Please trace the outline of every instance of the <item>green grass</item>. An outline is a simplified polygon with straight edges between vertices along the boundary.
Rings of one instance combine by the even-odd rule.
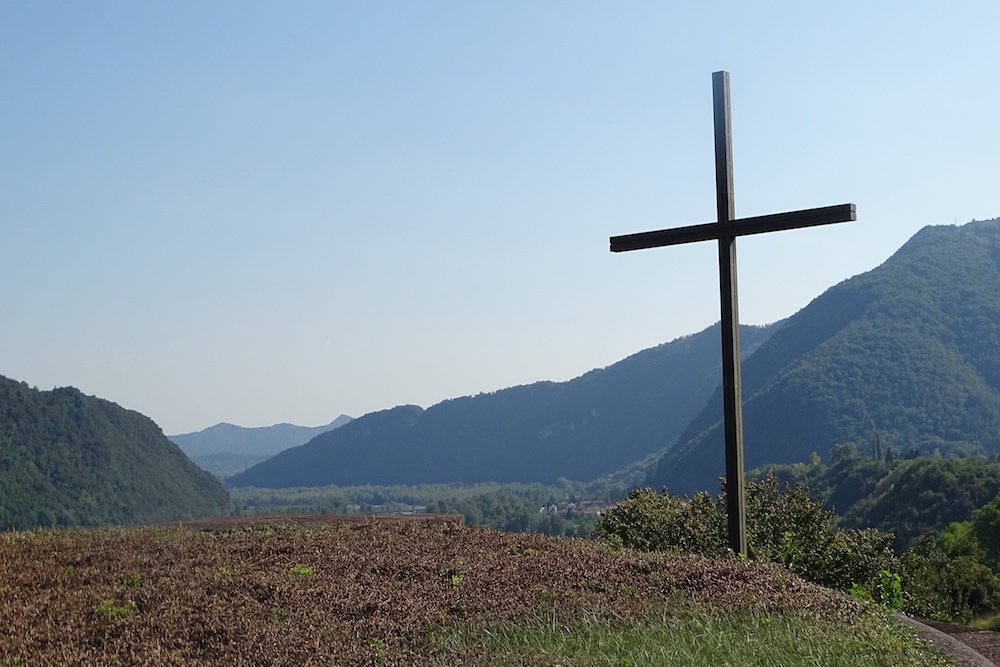
[[[1000,631],[1000,611],[998,611],[975,618],[967,625],[978,630],[983,630]]]
[[[694,667],[752,667],[839,666],[880,667],[948,665],[952,663],[926,645],[918,645],[911,632],[877,611],[868,618],[848,624],[788,615],[716,615],[696,613],[628,623],[600,621],[578,622],[566,627],[543,620],[529,626],[511,625],[443,630],[437,638],[438,648],[457,656],[474,654],[477,664],[497,666],[518,665],[545,667],[648,667],[679,664]]]
[[[104,599],[95,606],[95,611],[110,618],[127,618],[138,614],[138,607],[135,601],[129,600],[123,604],[119,605],[115,604],[112,600]]]

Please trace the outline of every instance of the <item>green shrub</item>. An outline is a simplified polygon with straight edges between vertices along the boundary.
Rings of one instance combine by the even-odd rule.
[[[892,610],[899,610],[902,606],[902,589],[900,576],[887,570],[881,570],[875,579],[872,593],[875,601],[887,607]]]
[[[982,612],[995,610],[1000,602],[1000,582],[990,568],[970,557],[964,556],[945,563],[942,579],[951,602],[951,616],[966,623]]]
[[[894,535],[872,529],[860,530],[835,530],[831,528],[826,535],[817,536],[815,541],[807,544],[804,550],[805,566],[800,574],[805,579],[837,590],[850,591],[852,584],[861,584],[871,588],[879,578],[882,571],[896,571],[896,564],[891,548]]]
[[[784,562],[785,554],[791,544],[799,548],[801,557],[818,550],[818,546],[828,540],[834,513],[823,508],[822,503],[811,501],[806,487],[796,484],[782,487],[773,475],[767,474],[761,480],[748,484],[746,490],[747,539],[749,555],[755,559],[776,562]]]
[[[810,498],[807,490],[799,485],[781,488],[773,476],[767,475],[759,481],[746,486],[748,553],[756,560],[781,563],[803,578],[825,586],[849,592],[856,583],[872,591],[876,589],[882,573],[896,571],[891,548],[892,534],[871,530],[834,530],[833,524],[834,513]],[[639,550],[676,550],[717,557],[727,554],[725,493],[715,498],[706,493],[700,493],[685,501],[666,492],[656,493],[648,489],[636,489],[627,498],[602,516],[596,532],[596,537]]]
[[[984,551],[984,562],[990,565],[995,569],[1000,569],[1000,494],[989,503],[973,513],[971,522],[970,531]]]
[[[900,575],[902,588],[902,608],[906,613],[919,617],[942,621],[951,621],[951,604],[942,584],[941,571],[929,558],[911,548],[899,557],[896,568]]]
[[[775,477],[769,475],[746,487],[748,553],[752,559],[780,563],[804,579],[925,618],[968,622],[972,617],[1000,608],[1000,579],[985,563],[1000,562],[1000,497],[974,514],[970,522],[952,524],[940,535],[927,534],[915,540],[911,548],[896,559],[892,550],[893,534],[872,529],[835,529],[833,513],[809,498],[808,490],[799,485],[780,487]],[[717,557],[727,555],[725,497],[701,493],[685,501],[668,493],[639,489],[602,516],[595,534],[611,544],[641,550],[676,550]]]
[[[926,534],[917,539],[908,551],[897,560],[903,588],[903,609],[910,614],[938,620],[955,620],[967,622],[976,616],[995,610],[1000,606],[1000,580],[992,570],[978,560],[976,549],[970,549],[964,538],[955,539],[963,534],[964,529],[953,524],[943,535]]]
[[[657,493],[647,488],[633,490],[625,500],[603,514],[595,533],[596,537],[607,541],[614,547],[624,547],[645,551],[686,551],[719,556],[726,552],[726,530],[725,517],[719,502],[707,493],[699,493],[685,503],[678,497],[665,493]]]
[[[985,562],[986,553],[976,533],[973,529],[971,521],[951,523],[937,538],[942,550],[952,559],[964,556],[970,557],[980,562]]]

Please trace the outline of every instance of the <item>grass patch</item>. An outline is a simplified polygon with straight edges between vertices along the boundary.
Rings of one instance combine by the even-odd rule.
[[[899,665],[932,666],[951,664],[949,660],[917,641],[911,631],[877,611],[854,622],[826,621],[807,616],[787,614],[765,615],[746,613],[722,615],[692,611],[683,615],[629,622],[590,620],[555,626],[542,620],[528,625],[511,624],[442,629],[436,639],[436,651],[455,657],[473,658],[477,664],[496,666],[514,665],[592,667],[650,667],[675,664],[696,667],[765,667],[825,666],[894,667]]]
[[[99,602],[95,607],[95,611],[99,614],[104,615],[110,618],[127,618],[138,614],[138,607],[135,601],[129,600],[123,604],[119,605],[108,599]]]
[[[1000,631],[1000,611],[980,616],[974,619],[967,624],[974,629],[981,630]]]

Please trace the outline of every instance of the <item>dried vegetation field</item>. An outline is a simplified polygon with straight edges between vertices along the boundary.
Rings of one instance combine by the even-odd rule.
[[[544,622],[554,627],[584,618],[614,623],[645,619],[691,606],[708,612],[788,613],[848,624],[862,612],[859,602],[804,582],[781,568],[769,564],[709,561],[699,557],[617,552],[598,542],[465,528],[458,517],[415,520],[295,521],[13,533],[0,535],[0,665],[476,665],[490,662],[485,647],[442,641],[449,628]]]

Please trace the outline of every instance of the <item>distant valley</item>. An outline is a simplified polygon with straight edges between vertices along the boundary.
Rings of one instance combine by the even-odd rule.
[[[168,436],[175,443],[201,468],[221,478],[231,476],[267,459],[284,450],[304,444],[319,434],[335,429],[351,421],[351,416],[341,415],[327,425],[315,427],[306,427],[285,423],[264,427],[243,427],[225,423],[221,423],[197,432]]]
[[[834,286],[790,318],[767,327],[742,327],[745,431],[747,467],[806,461],[813,451],[826,458],[832,446],[846,442],[871,443],[877,439],[896,453],[987,454],[1000,449],[1000,218],[957,226],[925,227],[880,267]],[[718,328],[713,328],[661,345],[565,383],[539,383],[446,401],[432,407],[402,406],[366,415],[294,449],[287,450],[226,480],[229,486],[276,487],[369,484],[391,485],[449,482],[557,482],[560,478],[587,481],[628,471],[645,471],[645,484],[683,494],[717,489],[724,470],[722,442]]]
[[[569,488],[576,482],[602,488],[644,485],[682,495],[702,490],[717,492],[724,473],[721,422],[719,329],[717,324],[564,382],[541,382],[448,400],[429,407],[400,406],[312,428],[283,424],[259,429],[220,424],[200,432],[166,437],[149,418],[68,387],[43,393],[17,381],[0,378],[0,517],[6,527],[148,522],[228,513],[231,502],[213,472],[231,488],[517,483]],[[806,462],[812,453],[827,462],[833,449],[847,445],[888,458],[931,456],[997,455],[1000,443],[1000,218],[957,226],[925,227],[878,268],[840,283],[785,320],[765,326],[741,326],[746,468]]]
[[[518,482],[558,483],[559,479],[591,480],[636,464],[666,449],[701,409],[721,380],[718,326],[638,353],[606,368],[596,369],[568,382],[542,382],[444,401],[425,410],[417,406],[402,406],[362,416],[297,448],[287,450],[227,480],[229,487],[251,486],[272,487],[375,484],[394,485],[443,483]],[[743,354],[749,354],[772,334],[772,327],[742,327]]]

